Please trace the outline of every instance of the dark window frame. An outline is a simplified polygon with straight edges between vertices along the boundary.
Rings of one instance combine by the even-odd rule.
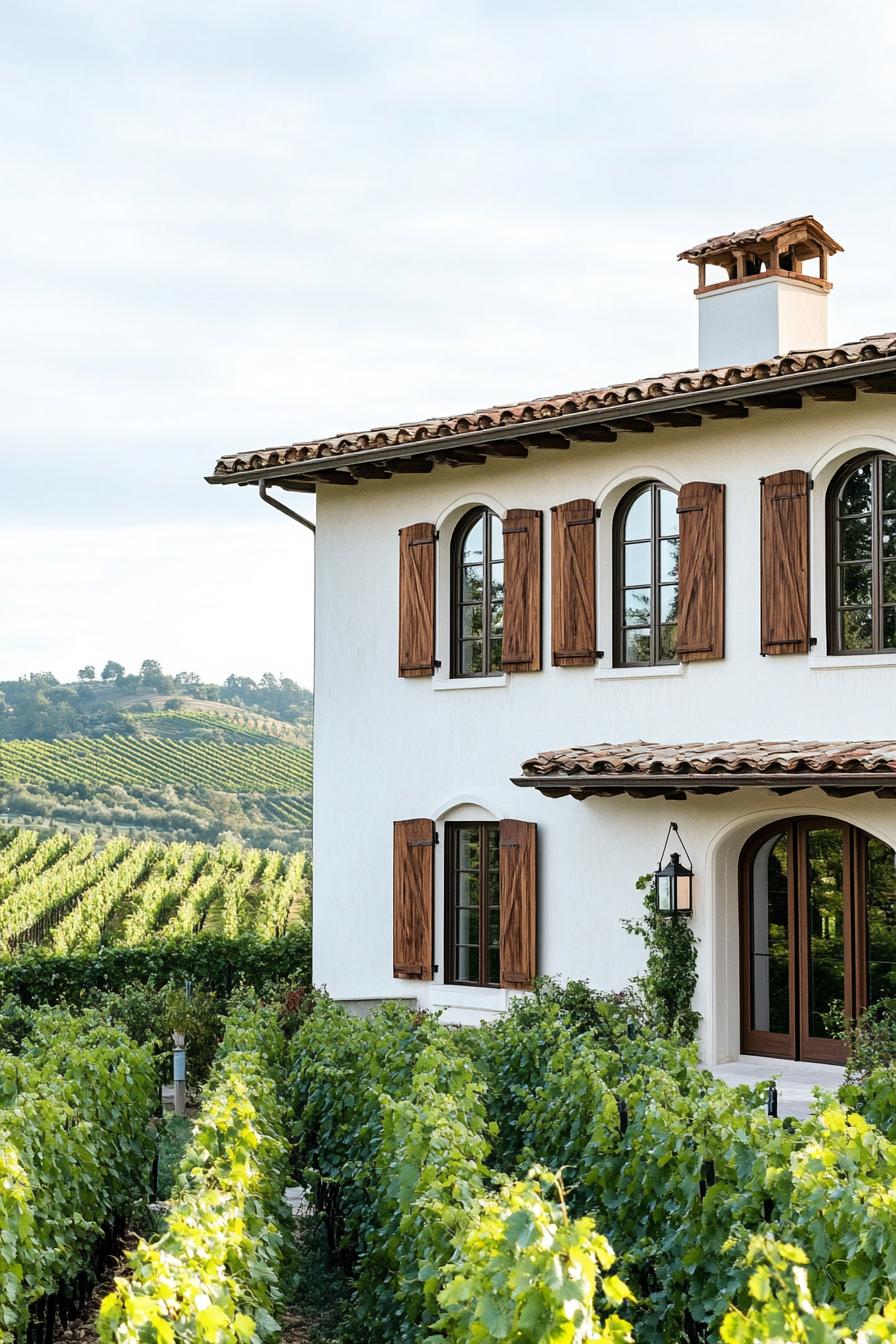
[[[501,632],[494,632],[491,627],[492,605],[492,578],[494,565],[503,561],[494,561],[492,555],[492,520],[503,526],[501,518],[485,505],[480,505],[467,512],[459,521],[453,532],[451,552],[450,673],[451,678],[470,679],[503,675],[502,667],[491,669],[493,650],[497,644],[503,649],[504,619],[504,596],[501,600]],[[480,604],[463,601],[464,585],[464,545],[470,532],[480,519],[483,520],[483,590]],[[463,645],[481,641],[463,636],[463,611],[472,607],[481,606],[482,632],[482,668],[478,671],[463,671]]]
[[[677,617],[676,622],[676,654],[670,658],[658,657],[660,649],[660,628],[664,623],[660,619],[660,593],[663,586],[672,586],[660,582],[661,541],[673,535],[661,532],[661,492],[666,491],[678,498],[678,490],[659,481],[640,482],[623,497],[614,513],[613,559],[613,666],[621,668],[677,666],[680,661],[677,651]],[[630,511],[639,498],[650,491],[651,497],[651,535],[639,541],[651,541],[650,590],[650,627],[631,626],[625,622],[625,595],[629,588],[643,588],[649,585],[625,585],[625,547],[633,543],[625,540],[625,529]],[[650,660],[627,660],[625,656],[625,637],[626,629],[650,629]],[[680,574],[675,583],[680,592]]]
[[[895,513],[883,509],[882,464],[886,461],[896,463],[896,455],[880,451],[869,451],[852,458],[840,468],[830,483],[826,498],[826,594],[827,652],[834,656],[863,656],[891,653],[896,655],[896,644],[886,645],[883,640],[884,611],[888,608],[896,609],[896,603],[883,602],[883,557],[882,537],[884,512]],[[872,499],[870,512],[872,532],[871,579],[872,586],[871,599],[872,636],[870,646],[851,649],[843,646],[840,617],[843,610],[862,610],[866,604],[843,604],[840,600],[840,574],[845,562],[840,557],[839,534],[841,520],[866,516],[861,514],[839,516],[838,499],[841,489],[850,476],[867,464],[871,464]],[[896,555],[891,561],[896,566]]]
[[[500,863],[500,828],[498,822],[458,822],[445,822],[444,940],[445,984],[471,987],[500,988],[500,924],[497,944],[489,940],[490,893],[488,884],[489,872],[489,841],[491,837],[498,864]],[[455,933],[459,890],[459,877],[461,870],[459,863],[461,835],[465,831],[479,831],[478,937],[478,979],[458,979],[458,940]],[[497,946],[498,952],[497,979],[488,978],[489,952]],[[500,893],[498,889],[497,906],[500,912]]]

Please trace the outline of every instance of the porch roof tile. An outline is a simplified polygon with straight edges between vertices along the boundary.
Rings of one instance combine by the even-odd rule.
[[[758,785],[782,792],[816,786],[839,792],[896,790],[896,740],[862,741],[754,741],[666,744],[638,740],[619,744],[605,743],[542,752],[524,761],[518,784],[536,787],[547,793],[580,795],[631,792],[657,794],[696,792],[720,792],[748,785]]]

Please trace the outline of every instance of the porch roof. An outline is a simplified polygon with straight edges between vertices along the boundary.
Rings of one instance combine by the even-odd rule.
[[[638,740],[619,744],[604,743],[543,752],[523,762],[523,774],[512,781],[520,787],[534,787],[547,796],[581,798],[626,793],[632,796],[683,799],[689,794],[718,794],[746,787],[766,788],[780,795],[807,788],[820,788],[828,794],[842,796],[870,791],[882,797],[896,797],[896,741],[760,741],[666,744]]]

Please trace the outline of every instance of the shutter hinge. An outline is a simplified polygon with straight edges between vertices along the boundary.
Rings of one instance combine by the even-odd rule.
[[[808,488],[813,491],[815,487],[815,482],[813,478],[809,477],[808,480]]]
[[[433,847],[438,844],[438,839],[437,835],[434,839],[428,840],[412,840],[408,842],[408,848],[414,848]]]
[[[701,512],[705,511],[704,506],[687,506],[683,507],[678,507],[675,512],[679,515],[694,512]]]
[[[818,643],[817,637],[810,637],[809,642],[810,647],[815,647]]]
[[[505,526],[502,530],[504,536],[516,533],[528,533],[530,529],[525,525],[521,526],[513,526],[509,527]]]

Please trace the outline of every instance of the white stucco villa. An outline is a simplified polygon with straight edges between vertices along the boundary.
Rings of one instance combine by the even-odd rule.
[[[680,254],[699,269],[700,369],[222,459],[210,480],[317,494],[314,977],[340,999],[412,998],[466,1022],[500,1010],[539,973],[586,978],[599,987],[620,988],[641,968],[641,946],[619,922],[641,911],[634,881],[657,864],[670,821],[676,821],[692,862],[704,1058],[717,1063],[745,1053],[834,1063],[842,1054],[823,1017],[837,1003],[849,1013],[896,989],[896,335],[827,345],[828,260],[841,248],[810,216],[718,238]]]

